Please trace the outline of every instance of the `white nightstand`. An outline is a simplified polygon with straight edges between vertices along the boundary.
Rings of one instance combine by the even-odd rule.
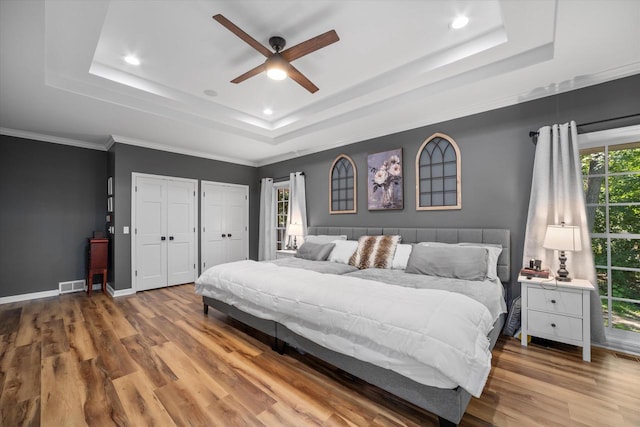
[[[519,276],[518,280],[521,284],[522,319],[521,318],[522,329],[521,342],[523,346],[527,346],[527,336],[529,335],[583,347],[583,361],[590,361],[591,350],[590,337],[590,294],[595,288],[589,281],[581,279],[574,279],[570,282],[558,282],[554,279],[530,278]]]
[[[296,251],[294,250],[277,250],[276,253],[276,259],[280,259],[292,257],[295,255]]]

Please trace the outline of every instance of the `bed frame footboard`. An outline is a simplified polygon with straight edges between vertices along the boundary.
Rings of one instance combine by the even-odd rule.
[[[210,306],[223,313],[268,335],[273,338],[272,349],[283,355],[288,345],[298,351],[310,354],[360,379],[376,386],[402,399],[438,416],[440,425],[444,427],[454,426],[458,424],[465,412],[471,397],[469,393],[460,387],[453,389],[444,389],[423,385],[394,372],[328,349],[317,344],[293,332],[284,326],[273,321],[257,318],[222,302],[203,296],[203,302],[206,314]],[[505,320],[504,314],[496,322],[489,338],[491,342],[491,349],[495,345]]]

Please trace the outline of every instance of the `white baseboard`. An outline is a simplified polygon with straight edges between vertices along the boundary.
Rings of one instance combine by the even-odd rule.
[[[102,287],[102,283],[101,282],[99,283],[94,283],[92,286],[92,291],[96,291],[96,290],[100,291]],[[86,292],[89,289],[86,286],[85,287],[84,291]]]
[[[59,289],[15,295],[4,297],[0,297],[0,305],[9,303],[25,301],[43,298],[53,297],[61,295]],[[136,294],[136,291],[131,288],[120,290],[114,290],[111,283],[107,282],[107,291],[111,297],[117,297]],[[99,283],[94,283],[93,286],[92,291],[100,291],[103,283]],[[85,286],[84,293],[87,289]]]
[[[133,288],[129,288],[121,290],[114,290],[109,282],[108,284],[107,282],[107,290],[110,295],[115,298],[115,297],[119,297],[123,296],[132,295],[136,293],[134,289]]]
[[[4,297],[0,297],[0,304],[5,304],[10,303],[30,300],[42,298],[54,297],[59,295],[59,289],[52,290],[39,292],[16,295]]]
[[[593,343],[592,345],[595,347],[599,347],[615,351],[617,351],[638,356],[640,356],[640,345],[636,345],[630,342],[624,341],[609,337],[607,337],[607,341],[604,343]]]

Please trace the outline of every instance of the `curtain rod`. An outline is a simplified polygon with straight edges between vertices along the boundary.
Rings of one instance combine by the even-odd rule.
[[[595,121],[579,124],[576,125],[576,128],[581,127],[604,123],[626,119],[640,116],[640,113],[635,113],[635,114],[605,119]],[[529,131],[529,136],[530,138],[534,138],[538,136],[540,132],[534,131]]]
[[[290,176],[285,176],[283,177],[273,178],[273,182],[279,182],[287,180],[291,179],[290,178]],[[306,174],[303,172],[299,172],[300,174],[304,176]],[[261,182],[261,179],[259,179],[258,182]]]

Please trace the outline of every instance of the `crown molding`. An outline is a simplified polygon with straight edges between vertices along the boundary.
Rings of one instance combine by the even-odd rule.
[[[169,152],[203,158],[213,160],[236,164],[254,167],[259,165],[255,162],[249,161],[237,158],[213,155],[203,151],[187,149],[172,146],[165,144],[159,143],[116,135],[111,135],[109,147],[115,143],[119,143],[162,151]]]
[[[0,134],[15,137],[34,140],[71,146],[102,151],[107,151],[108,149],[105,144],[96,143],[49,135],[32,132],[0,127]]]

